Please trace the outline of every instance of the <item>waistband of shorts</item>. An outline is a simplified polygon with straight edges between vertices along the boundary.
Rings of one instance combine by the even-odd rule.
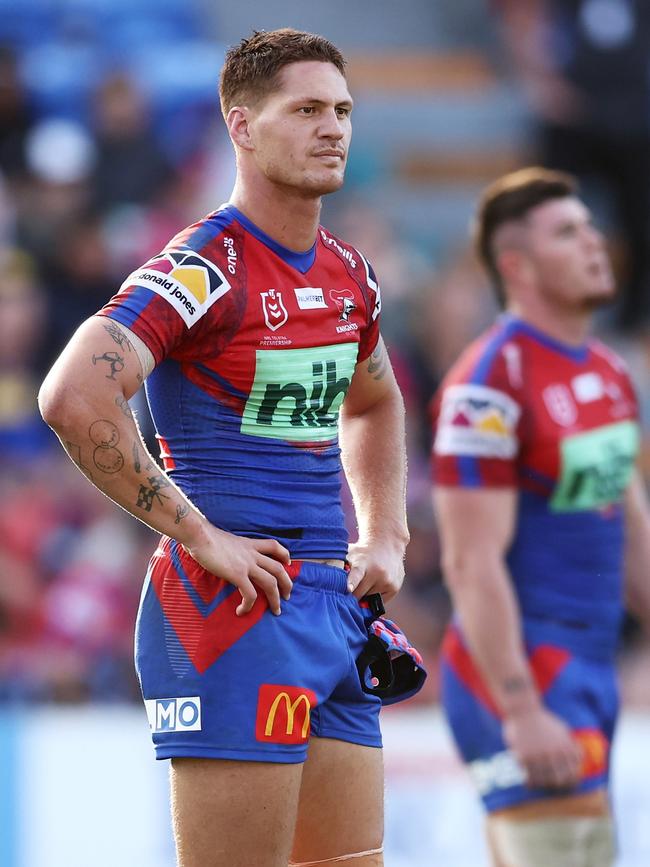
[[[303,586],[344,594],[348,594],[348,569],[340,568],[322,563],[299,560],[293,560],[286,570],[293,581]]]

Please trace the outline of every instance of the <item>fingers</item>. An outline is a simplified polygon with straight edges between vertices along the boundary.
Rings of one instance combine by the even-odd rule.
[[[257,551],[275,560],[288,565],[291,563],[291,556],[288,550],[275,539],[262,539],[258,540],[254,540],[253,544]]]
[[[279,589],[279,592],[283,599],[288,600],[291,594],[293,583],[283,566],[276,560],[266,556],[261,556],[258,565],[272,576],[275,580]]]
[[[257,598],[257,593],[253,584],[248,578],[242,578],[236,586],[243,599],[236,609],[236,614],[239,616],[243,616],[251,611]]]
[[[526,762],[527,781],[530,787],[547,788],[570,788],[579,782],[581,774],[581,759],[580,750],[575,748],[575,744],[571,743],[566,749],[561,749],[541,757],[537,757]]]

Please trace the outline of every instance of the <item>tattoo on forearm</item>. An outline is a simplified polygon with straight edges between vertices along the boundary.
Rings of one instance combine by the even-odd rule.
[[[134,462],[134,468],[137,473],[141,473],[141,467],[139,451],[137,444],[133,442],[132,451]]]
[[[123,414],[126,418],[132,418],[133,415],[127,400],[121,395],[115,398],[115,403],[120,409]]]
[[[383,378],[387,369],[387,356],[380,343],[370,356],[367,369],[369,374],[371,374],[375,380],[379,380]]]
[[[114,342],[119,345],[123,352],[126,348],[130,352],[132,348],[132,344],[126,335],[122,331],[116,323],[111,321],[103,325],[104,328],[111,337]]]
[[[186,505],[176,505],[176,513],[175,524],[180,524],[181,520],[189,513],[189,507]]]
[[[84,474],[93,482],[93,475],[89,468],[83,464],[81,456],[81,449],[80,445],[66,440],[65,447],[72,460]]]
[[[530,688],[531,684],[529,679],[523,676],[514,676],[503,681],[503,685],[504,691],[510,694],[526,691]]]
[[[124,458],[120,450],[116,448],[120,438],[119,431],[113,423],[105,419],[98,419],[90,425],[88,433],[91,441],[96,447],[93,454],[93,462],[95,467],[108,474],[113,474],[121,470],[124,465]]]
[[[106,378],[116,380],[115,373],[121,372],[124,369],[125,365],[123,357],[116,352],[104,352],[102,355],[98,356],[94,354],[92,358],[93,365],[96,365],[98,361],[106,361],[110,366],[110,374],[106,374]]]
[[[161,494],[160,490],[165,487],[170,486],[170,481],[160,474],[159,476],[152,476],[148,477],[149,486],[142,484],[140,485],[136,505],[148,512],[152,509],[154,499],[161,505],[163,505],[163,499],[169,499],[169,495]]]

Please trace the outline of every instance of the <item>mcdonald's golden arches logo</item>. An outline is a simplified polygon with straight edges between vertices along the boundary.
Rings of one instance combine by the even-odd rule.
[[[305,743],[309,737],[310,729],[311,709],[317,705],[317,698],[314,692],[306,688],[286,685],[270,684],[262,684],[259,691],[256,721],[256,740],[265,742],[285,744],[294,744]]]

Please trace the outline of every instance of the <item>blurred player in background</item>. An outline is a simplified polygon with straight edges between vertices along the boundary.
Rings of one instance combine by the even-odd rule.
[[[383,865],[383,770],[378,715],[381,699],[363,689],[355,661],[368,642],[371,613],[361,600],[370,593],[389,599],[401,588],[406,541],[403,405],[379,332],[380,296],[372,269],[360,253],[319,226],[321,197],[341,187],[350,142],[352,105],[339,49],[319,36],[286,29],[255,34],[228,51],[220,82],[221,105],[237,158],[237,179],[230,202],[176,236],[160,254],[129,276],[107,307],[82,325],[49,374],[41,390],[41,410],[80,469],[109,497],[163,535],[147,575],[137,624],[136,661],[158,758],[171,758],[172,810],[179,865],[190,867],[280,867],[353,861],[355,865]],[[127,403],[144,379],[164,461],[163,472],[146,452]],[[359,541],[349,547],[340,500],[341,459],[354,494]]]
[[[639,445],[636,398],[622,360],[588,334],[594,311],[613,300],[615,288],[604,240],[578,196],[572,176],[531,167],[500,178],[484,192],[476,223],[476,247],[506,309],[494,326],[473,343],[450,370],[435,400],[434,485],[445,576],[456,610],[443,649],[443,701],[456,742],[474,777],[488,813],[488,835],[497,867],[607,867],[614,862],[615,844],[607,788],[611,744],[617,712],[617,689],[614,662],[624,603],[650,625],[650,523],[644,488],[635,464]]]

